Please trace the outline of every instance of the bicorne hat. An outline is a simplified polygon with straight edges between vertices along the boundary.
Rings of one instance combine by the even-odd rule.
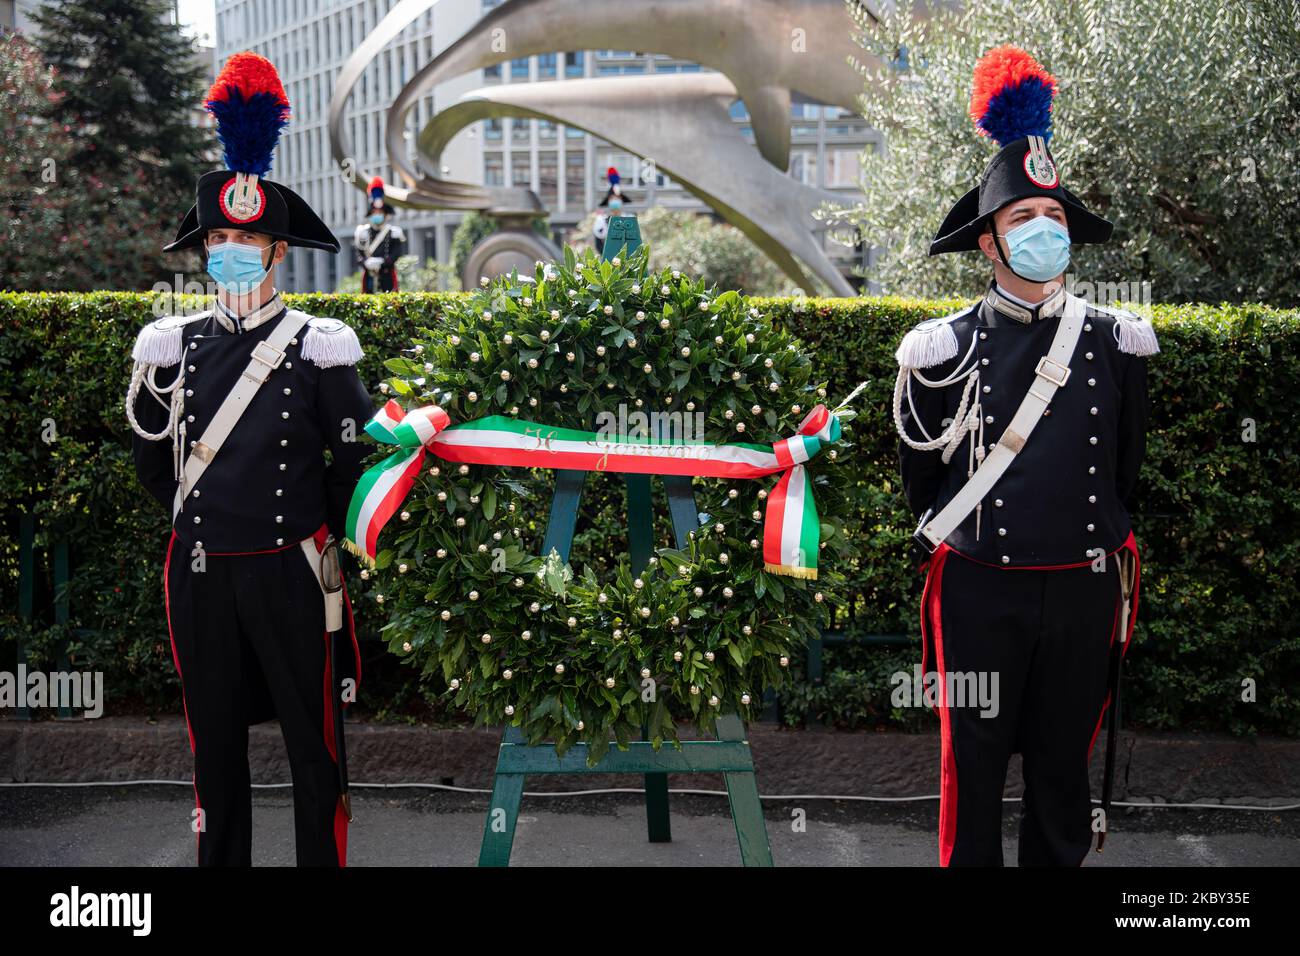
[[[1114,224],[1088,210],[1079,198],[1060,183],[1059,171],[1047,146],[1051,136],[1051,110],[1057,81],[1025,51],[1008,44],[989,51],[976,65],[969,112],[980,135],[988,136],[1001,147],[985,169],[978,186],[965,193],[946,216],[930,246],[929,255],[978,249],[979,237],[996,211],[1017,200],[1032,196],[1045,196],[1058,200],[1064,209],[1071,243],[1100,243],[1109,240]]]
[[[286,241],[291,245],[338,252],[341,243],[303,199],[287,187],[263,178],[270,170],[273,152],[289,117],[290,105],[274,65],[258,54],[242,51],[229,59],[208,94],[204,105],[216,120],[218,137],[223,145],[226,168],[204,174],[197,182],[195,202],[184,218],[173,241],[163,251],[202,247],[208,229],[240,228]]]
[[[607,192],[599,204],[600,208],[607,206],[611,198],[617,197],[623,201],[628,201],[622,192],[621,183],[621,178],[616,168],[611,166],[607,170],[607,177],[609,184]]]
[[[376,175],[367,186],[370,197],[369,209],[371,213],[379,210],[390,215],[394,213],[393,207],[386,201],[384,180]]]

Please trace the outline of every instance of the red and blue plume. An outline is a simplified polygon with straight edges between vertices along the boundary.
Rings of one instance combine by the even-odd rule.
[[[1026,136],[1039,136],[1048,141],[1051,135],[1051,109],[1057,81],[1028,53],[1014,45],[1004,45],[988,51],[976,64],[969,112],[980,134],[990,136],[1000,147]]]
[[[278,72],[270,61],[255,53],[247,51],[233,55],[227,62],[208,94],[205,106],[216,119],[218,137],[223,145],[226,167],[236,172],[265,176],[271,167],[272,155],[289,117],[290,106]]]
[[[376,176],[369,182],[368,189],[371,200],[381,200],[385,198],[385,186],[381,177]]]
[[[611,166],[607,170],[607,177],[610,184],[612,186],[620,183],[621,179],[619,174],[616,168]]]

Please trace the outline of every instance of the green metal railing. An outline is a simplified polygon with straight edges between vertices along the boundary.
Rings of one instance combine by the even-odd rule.
[[[19,572],[18,589],[19,619],[30,627],[36,619],[36,590],[38,567],[36,540],[37,523],[34,514],[22,514],[19,520]],[[53,620],[56,625],[67,625],[70,619],[70,606],[68,587],[71,577],[70,543],[65,537],[55,541],[50,548],[53,578]],[[14,712],[14,719],[31,721],[32,715],[25,703],[25,688],[19,687],[18,692],[20,702]],[[26,666],[30,663],[28,649],[20,635],[17,641],[16,664]],[[72,670],[66,647],[60,651],[56,665],[57,669],[64,672]],[[66,701],[57,708],[57,716],[61,719],[73,719],[73,713]]]

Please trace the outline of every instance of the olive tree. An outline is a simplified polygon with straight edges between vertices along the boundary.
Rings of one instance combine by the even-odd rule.
[[[863,117],[885,133],[886,148],[863,155],[861,182],[865,203],[839,213],[825,208],[818,215],[842,227],[851,225],[883,253],[867,275],[883,292],[923,296],[977,293],[989,276],[988,264],[978,255],[928,256],[928,245],[948,208],[975,183],[996,147],[976,132],[967,112],[973,65],[985,50],[1008,42],[1024,47],[1058,80],[1050,145],[1066,186],[1117,227],[1106,245],[1076,247],[1073,278],[1142,285],[1156,301],[1262,301],[1289,306],[1300,304],[1300,226],[1295,213],[1300,185],[1300,4],[1293,0],[1074,0],[1070,2],[974,3],[915,15],[905,7],[876,21],[855,12],[865,55],[857,62],[867,84],[859,105]]]

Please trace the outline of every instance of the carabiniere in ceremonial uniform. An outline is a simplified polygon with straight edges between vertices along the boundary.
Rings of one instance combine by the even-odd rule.
[[[367,445],[355,440],[374,409],[355,367],[362,354],[357,337],[344,323],[288,309],[271,285],[270,272],[288,244],[337,252],[340,244],[302,199],[289,189],[265,179],[276,139],[287,118],[288,103],[273,65],[258,55],[243,52],[231,58],[208,96],[230,168],[207,173],[198,181],[196,201],[167,250],[201,247],[221,292],[214,310],[159,319],[140,330],[133,352],[135,363],[126,403],[139,481],[174,517],[163,575],[164,597],[175,665],[179,673],[195,771],[197,854],[200,866],[251,864],[251,793],[247,751],[248,725],[278,717],[292,772],[297,864],[344,866],[349,818],[341,710],[354,699],[361,668],[349,604],[340,578],[334,537],[342,538],[349,496],[360,474]]]
[[[355,264],[362,272],[362,293],[395,292],[399,289],[396,261],[406,252],[406,238],[403,230],[389,221],[395,210],[386,200],[385,185],[381,177],[375,177],[369,182],[370,207],[367,222],[357,225],[353,239]]]
[[[937,232],[930,254],[982,249],[995,264],[995,278],[981,300],[953,315],[923,322],[905,335],[896,354],[900,368],[894,398],[903,484],[910,508],[922,520],[915,538],[929,559],[922,611],[925,672],[938,674],[942,736],[940,852],[941,865],[1002,865],[1002,796],[1008,760],[1015,751],[1023,754],[1024,790],[1019,846],[1021,865],[1079,865],[1092,841],[1088,763],[1104,711],[1117,689],[1118,666],[1136,618],[1138,552],[1125,502],[1136,485],[1144,452],[1147,405],[1145,356],[1158,350],[1152,326],[1131,313],[1084,303],[1061,285],[1071,243],[1105,242],[1113,227],[1062,186],[1047,144],[1055,80],[1027,54],[1011,46],[989,52],[977,65],[971,111],[978,128],[1001,145],[978,185],[960,199]],[[1000,692],[996,717],[949,697],[946,675],[995,674]],[[1112,752],[1108,754],[1100,833],[1109,804]]]

